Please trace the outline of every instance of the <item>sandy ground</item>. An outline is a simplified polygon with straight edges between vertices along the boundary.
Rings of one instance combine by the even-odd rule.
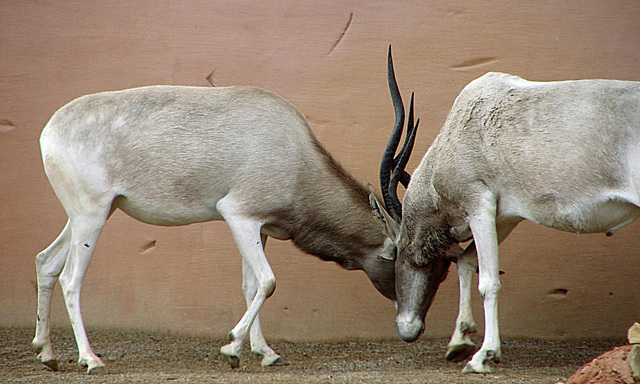
[[[0,383],[270,383],[508,383],[555,383],[565,379],[583,364],[617,345],[623,344],[625,340],[568,341],[546,341],[507,339],[503,341],[503,362],[494,366],[493,373],[485,375],[464,375],[460,373],[465,363],[449,363],[442,358],[448,340],[441,339],[425,339],[409,345],[399,340],[381,341],[362,341],[327,343],[271,343],[272,347],[282,355],[289,365],[277,367],[260,367],[258,358],[248,353],[244,353],[240,368],[232,369],[218,352],[224,341],[153,333],[88,330],[95,351],[102,357],[108,367],[102,374],[88,376],[76,366],[77,354],[71,330],[54,330],[53,340],[59,359],[60,370],[56,372],[48,371],[37,361],[29,344],[34,330],[22,328],[0,328]]]

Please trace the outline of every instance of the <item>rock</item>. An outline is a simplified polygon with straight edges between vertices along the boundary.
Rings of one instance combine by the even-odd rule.
[[[614,349],[605,353],[586,364],[576,372],[567,380],[566,384],[633,384],[637,382],[634,378],[634,374],[632,370],[631,363],[628,359],[634,347],[638,347],[638,351],[640,351],[640,346],[634,345],[626,345]]]
[[[631,350],[628,355],[627,360],[630,366],[632,373],[633,377],[636,381],[640,381],[640,345],[633,345]]]
[[[640,343],[640,323],[635,322],[632,327],[629,328],[628,333],[628,339],[630,344],[633,344]]]

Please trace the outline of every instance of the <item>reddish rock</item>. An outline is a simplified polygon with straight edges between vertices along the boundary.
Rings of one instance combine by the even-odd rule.
[[[639,382],[634,379],[628,357],[634,345],[626,345],[614,349],[605,353],[586,364],[571,376],[565,384],[633,384]]]

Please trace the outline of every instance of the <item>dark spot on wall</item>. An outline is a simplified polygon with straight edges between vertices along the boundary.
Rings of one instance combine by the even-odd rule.
[[[465,70],[473,68],[479,66],[493,63],[499,60],[495,57],[484,57],[482,58],[478,58],[470,59],[458,64],[451,66],[451,69],[456,70]]]
[[[557,288],[555,289],[553,289],[547,292],[547,294],[551,296],[562,297],[566,297],[569,291],[567,290],[569,289]]]
[[[148,252],[156,246],[157,242],[156,240],[153,240],[146,243],[140,247],[140,254]]]
[[[15,126],[11,121],[3,119],[0,119],[0,132],[9,132],[15,129]]]
[[[217,87],[216,86],[213,81],[213,76],[215,72],[215,70],[213,70],[206,78],[207,82],[213,87]]]

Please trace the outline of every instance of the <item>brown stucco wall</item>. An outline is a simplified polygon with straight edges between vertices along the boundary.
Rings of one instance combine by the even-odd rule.
[[[386,46],[393,43],[398,80],[405,95],[416,91],[416,110],[422,122],[414,157],[407,169],[413,169],[439,130],[454,99],[465,84],[488,71],[505,71],[534,80],[605,78],[640,80],[640,4],[636,1],[422,1],[400,2],[343,1],[128,1],[16,1],[0,2],[0,325],[34,325],[36,304],[34,256],[54,239],[67,220],[43,174],[37,141],[42,128],[55,109],[83,94],[153,84],[207,85],[208,75],[216,86],[242,84],[264,87],[281,95],[302,110],[327,148],[360,179],[377,185],[377,164],[393,119],[385,78]],[[87,326],[160,330],[215,337],[226,335],[245,310],[240,288],[240,257],[223,221],[171,229],[141,224],[118,212],[107,224],[85,281],[82,305]],[[501,247],[502,290],[499,302],[502,335],[559,338],[621,336],[632,322],[640,319],[640,222],[612,236],[566,234],[528,224],[520,225]],[[278,279],[278,289],[260,313],[268,339],[305,340],[395,337],[394,308],[373,289],[362,272],[348,272],[297,251],[290,243],[271,240],[266,251]],[[427,318],[427,336],[448,335],[452,330],[457,310],[457,280],[454,266]],[[58,289],[54,298],[53,320],[58,325],[69,325]],[[475,316],[482,325],[482,304],[474,290]],[[567,295],[547,294],[557,289],[568,289]]]

